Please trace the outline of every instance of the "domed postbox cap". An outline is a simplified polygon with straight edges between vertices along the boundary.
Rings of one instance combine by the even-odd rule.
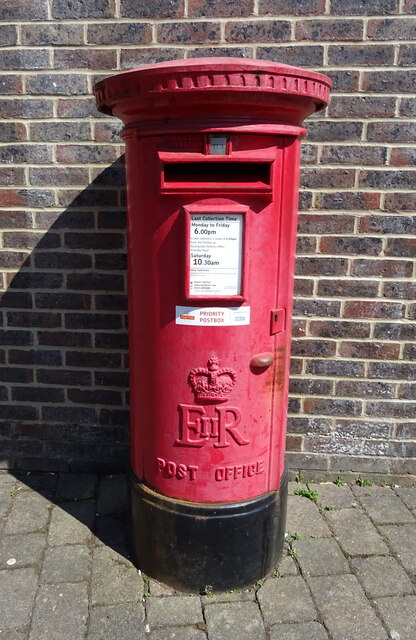
[[[299,125],[305,117],[326,106],[332,81],[325,75],[284,64],[266,61],[235,58],[195,58],[171,62],[164,62],[123,72],[104,79],[94,85],[93,89],[100,112],[119,117],[126,124],[136,124],[143,120],[171,120],[214,117],[226,119],[245,118],[257,121],[282,122]]]

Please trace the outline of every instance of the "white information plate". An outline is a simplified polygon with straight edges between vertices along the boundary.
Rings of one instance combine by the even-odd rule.
[[[250,325],[250,307],[248,306],[227,308],[223,307],[194,307],[176,306],[176,324],[195,326],[225,326]]]
[[[190,273],[189,296],[226,296],[241,295],[242,266],[243,224],[243,216],[239,214],[192,214],[190,216],[190,234],[189,253]]]

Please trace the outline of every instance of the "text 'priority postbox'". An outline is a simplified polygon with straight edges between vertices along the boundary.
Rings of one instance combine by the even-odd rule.
[[[298,191],[300,140],[306,131],[300,125],[306,116],[326,106],[331,83],[326,76],[281,64],[228,58],[210,58],[158,64],[122,73],[99,82],[94,88],[99,110],[119,117],[124,122],[128,199],[129,342],[131,377],[131,535],[136,561],[146,573],[181,589],[226,589],[247,585],[264,576],[276,562],[283,547],[287,488],[284,460]]]

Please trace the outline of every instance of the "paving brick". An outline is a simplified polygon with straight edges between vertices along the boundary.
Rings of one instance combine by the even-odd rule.
[[[80,544],[85,544],[89,542],[92,536],[91,529],[94,519],[95,505],[89,501],[84,503],[67,503],[53,508],[49,532],[48,541],[49,545]]]
[[[85,636],[88,608],[87,583],[73,584],[44,585],[39,588],[36,599],[29,640],[63,640],[79,640]]]
[[[375,601],[376,606],[380,613],[382,618],[390,632],[390,637],[396,640],[413,640],[416,636],[416,596],[409,595],[402,597],[383,598]]]
[[[227,592],[216,592],[209,595],[201,595],[201,601],[203,606],[212,604],[217,603],[224,603],[247,602],[256,602],[256,592],[255,588],[241,590],[237,589],[231,590]]]
[[[0,628],[2,631],[11,631],[29,623],[36,591],[37,582],[37,578],[34,570],[29,568],[23,568],[12,571],[8,570],[0,571],[0,592],[2,595],[2,603],[0,609]]]
[[[337,509],[347,508],[352,506],[355,501],[355,498],[349,486],[346,485],[342,486],[338,486],[333,483],[324,483],[314,484],[308,483],[308,487],[318,493],[318,506],[324,508],[329,506],[333,506]]]
[[[383,556],[374,556],[367,558],[356,558],[352,560],[352,566],[368,597],[373,598],[413,593],[413,585],[406,573],[394,558]]]
[[[326,523],[320,514],[317,505],[308,499],[300,496],[289,496],[288,501],[288,505],[286,529],[290,534],[298,533],[303,538],[312,536],[317,537],[329,537],[331,533]]]
[[[145,636],[151,640],[206,640],[206,635],[204,631],[191,627],[177,627],[173,626],[171,627],[158,628],[150,632],[150,635]]]
[[[92,498],[94,497],[95,486],[97,482],[97,476],[90,474],[61,474],[58,487],[57,496],[61,501],[72,500],[82,500]]]
[[[91,601],[93,605],[101,604],[102,605],[132,602],[139,602],[143,596],[143,579],[135,567],[126,559],[111,549],[105,548],[98,548],[93,553],[91,588]]]
[[[108,476],[102,479],[99,489],[99,495],[97,503],[97,509],[98,513],[103,514],[118,513],[126,511],[127,505],[127,482],[124,474],[120,475]]]
[[[374,612],[355,576],[349,575],[310,578],[308,582],[324,622],[334,640],[364,640],[387,640],[387,634]]]
[[[5,533],[9,534],[18,533],[22,531],[29,532],[40,530],[44,528],[48,522],[50,505],[47,500],[38,494],[31,492],[21,492],[16,496],[9,515],[5,528]]]
[[[120,640],[144,640],[145,637],[150,637],[145,633],[144,620],[144,609],[143,605],[136,603],[127,603],[108,606],[97,606],[92,608],[90,612],[89,627],[87,636],[87,640],[101,640],[113,638]]]
[[[255,637],[259,640],[266,640],[266,635],[262,618],[257,603],[251,602],[239,602],[241,603],[217,604],[213,604],[205,607],[205,618],[207,626],[208,635],[211,640],[232,640],[236,637],[242,640],[251,640]]]
[[[398,488],[394,490],[400,497],[409,509],[416,509],[416,488]]]
[[[50,547],[45,554],[40,577],[42,583],[52,583],[52,584],[69,582],[74,583],[89,579],[90,557],[90,553],[88,547],[81,545]]]
[[[351,556],[358,555],[367,555],[388,554],[388,549],[369,518],[360,511],[356,509],[343,509],[339,511],[329,512],[325,512],[325,516],[334,532],[336,538],[344,552]]]
[[[403,503],[401,499],[392,492],[386,495],[364,496],[359,498],[371,519],[376,523],[381,524],[389,524],[393,523],[397,524],[412,523],[416,524],[415,518]]]
[[[102,516],[98,516],[96,520],[95,533],[98,544],[104,544],[108,546],[114,547],[114,545],[127,545],[127,516],[123,512],[122,514],[118,514]]]
[[[270,640],[328,640],[328,635],[323,625],[318,622],[307,622],[305,623],[285,624],[272,626],[270,632]]]
[[[195,596],[173,596],[166,599],[160,598],[152,598],[148,599],[146,605],[148,622],[151,628],[154,626],[166,626],[174,624],[183,625],[197,624],[203,622],[203,618],[201,604],[199,597]]]
[[[332,538],[326,539],[311,539],[295,541],[293,546],[297,554],[297,559],[304,577],[315,576],[325,576],[337,574],[349,573],[349,566],[337,543]]]
[[[316,620],[317,614],[309,590],[302,577],[289,577],[285,578],[269,578],[259,590],[257,595],[264,618],[267,625],[282,622],[295,622]]]
[[[416,525],[407,524],[400,526],[392,525],[388,525],[380,527],[381,534],[386,537],[388,542],[398,559],[405,569],[415,575],[416,575]]]
[[[13,490],[15,485],[15,480],[13,477],[13,482],[0,481],[0,518],[5,515],[9,508],[11,503],[12,495]]]
[[[175,595],[177,592],[171,587],[151,578],[149,580],[149,591],[152,596],[166,596]]]
[[[46,533],[26,533],[24,532],[20,534],[6,535],[0,541],[0,568],[7,568],[7,561],[11,559],[16,560],[11,568],[16,568],[38,564],[41,560],[46,543]]]
[[[283,555],[277,565],[276,570],[282,577],[292,576],[296,576],[299,572],[294,560],[291,556]]]

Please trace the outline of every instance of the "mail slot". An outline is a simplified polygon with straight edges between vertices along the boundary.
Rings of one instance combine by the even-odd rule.
[[[284,462],[298,190],[300,141],[305,132],[301,124],[306,116],[326,106],[331,81],[323,75],[280,64],[259,61],[216,58],[157,64],[116,75],[94,85],[98,108],[123,120],[126,151],[128,201],[128,252],[131,427],[131,539],[136,562],[144,572],[179,589],[202,591],[208,585],[216,591],[246,586],[265,576],[277,561],[284,545],[287,481]]]

